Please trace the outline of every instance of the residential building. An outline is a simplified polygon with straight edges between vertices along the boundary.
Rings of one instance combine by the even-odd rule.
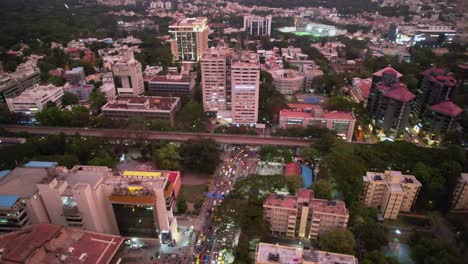
[[[216,112],[230,109],[231,99],[231,61],[233,53],[232,49],[224,47],[213,47],[206,50],[202,57],[201,61],[202,81],[201,79],[204,111],[207,112]]]
[[[184,18],[169,26],[169,33],[172,35],[171,50],[172,55],[178,60],[185,61],[196,61],[200,60],[204,52],[208,47],[208,36],[209,32],[208,21],[206,17],[199,17],[197,18]]]
[[[157,75],[151,78],[148,82],[148,94],[151,95],[177,96],[180,97],[184,96],[187,97],[192,97],[193,93],[193,89],[195,85],[195,76],[185,76],[181,74],[167,74],[165,75]]]
[[[403,133],[403,132],[408,125],[409,117],[415,97],[402,82],[398,79],[404,76],[391,67],[387,67],[373,74],[372,83],[367,105],[367,109],[372,119],[373,119],[372,124],[375,129],[388,136],[398,136]]]
[[[422,127],[427,139],[432,140],[441,141],[444,135],[451,131],[454,131],[457,127],[456,122],[457,120],[463,112],[463,109],[458,106],[449,100],[444,102],[429,106],[426,110],[422,118]]]
[[[18,230],[26,225],[40,223],[49,223],[49,218],[46,210],[42,202],[42,198],[36,185],[44,180],[53,176],[53,170],[56,165],[54,162],[39,162],[33,161],[12,170],[0,171],[0,232],[10,232]]]
[[[118,258],[116,253],[124,246],[124,238],[121,236],[97,233],[88,231],[74,229],[58,225],[43,223],[23,227],[21,230],[7,234],[0,235],[1,262],[5,264],[26,263],[74,263],[93,264],[97,263],[104,264],[117,263]]]
[[[412,175],[404,175],[399,171],[385,171],[384,173],[376,172],[367,172],[365,177],[363,175],[364,187],[362,198],[364,204],[368,207],[374,207],[379,208],[384,219],[396,219],[400,211],[401,212],[410,212],[417,198],[420,189],[423,185]]]
[[[39,83],[40,79],[40,72],[38,66],[28,65],[19,65],[14,73],[4,73],[0,75],[0,103],[6,102],[6,98],[11,98],[16,96],[20,94],[27,89],[34,85]]]
[[[253,125],[257,123],[258,115],[259,94],[260,74],[260,66],[258,54],[251,52],[244,51],[235,55],[232,60],[231,69],[232,118],[233,124],[246,125]]]
[[[86,76],[85,75],[84,68],[82,67],[78,67],[74,68],[70,69],[72,70],[65,71],[64,76],[65,80],[69,83],[73,85],[75,85],[79,84],[80,81],[84,80]]]
[[[164,120],[168,122],[172,125],[174,125],[176,112],[180,109],[181,106],[180,97],[168,97],[146,96],[120,96],[120,95],[111,100],[101,108],[102,114],[107,117],[114,119],[122,119],[127,120],[132,117],[142,117],[155,120]]]
[[[366,104],[370,93],[372,83],[372,79],[370,78],[364,78],[366,79],[358,78],[353,78],[352,83],[351,89],[350,90],[351,94],[355,99],[357,102]]]
[[[117,25],[117,29],[121,31],[130,32],[138,31],[143,30],[159,30],[159,26],[155,24],[152,20],[146,19],[141,19],[143,20],[131,21],[128,22],[118,21]]]
[[[13,98],[7,98],[7,104],[10,111],[19,114],[30,115],[34,115],[38,112],[42,111],[48,102],[54,103],[60,108],[62,104],[63,91],[63,87],[58,87],[51,85],[44,86],[36,84],[31,88],[22,92],[21,94]]]
[[[114,99],[116,95],[116,89],[114,84],[112,83],[104,83],[99,89],[105,96],[108,101]]]
[[[244,24],[243,28],[249,35],[264,36],[270,36],[271,34],[271,28],[272,16],[269,15],[264,17],[260,16],[252,15],[248,15],[250,16],[244,16]]]
[[[257,244],[255,258],[255,264],[358,264],[357,258],[351,255],[342,254],[311,249],[307,249],[301,246],[291,246],[276,244],[270,244],[261,242]]]
[[[66,83],[63,88],[64,93],[70,93],[76,95],[80,101],[88,101],[90,95],[94,87],[93,85],[89,85],[84,82],[85,81],[80,81],[79,83],[75,85],[71,85],[70,83]]]
[[[279,128],[300,127],[305,127],[310,126],[327,128],[336,132],[338,136],[339,136],[348,142],[352,141],[356,119],[352,112],[329,111],[323,110],[323,108],[317,105],[312,105],[302,104],[309,107],[301,109],[294,108],[296,105],[291,105],[293,109],[284,109],[280,110],[279,123]]]
[[[134,59],[134,55],[132,50],[126,47],[122,48],[122,54],[121,59],[116,62],[112,65],[112,70],[114,78],[114,84],[116,88],[119,95],[132,95],[136,96],[144,93],[144,84],[143,79],[142,68],[141,63]]]
[[[92,50],[88,49],[86,50],[85,50],[84,54],[83,61],[90,63],[92,65],[94,65],[96,61],[95,60],[95,54]]]
[[[335,228],[346,228],[349,217],[349,213],[343,201],[333,201],[314,198],[313,191],[304,189],[298,190],[296,196],[291,196],[274,194],[270,194],[265,201],[263,206],[266,220],[270,223],[272,234],[291,238],[308,239],[315,239],[321,234]]]
[[[278,91],[284,95],[293,95],[297,92],[303,91],[305,77],[303,73],[292,69],[278,69],[280,70],[270,71],[273,79],[273,85]]]
[[[467,210],[468,208],[468,173],[462,173],[458,181],[453,193],[452,203],[451,205],[454,210]]]

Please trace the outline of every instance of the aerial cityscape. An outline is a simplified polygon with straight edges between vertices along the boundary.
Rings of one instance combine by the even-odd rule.
[[[0,9],[0,264],[344,264],[463,264],[468,258],[468,0],[13,0],[1,0]]]

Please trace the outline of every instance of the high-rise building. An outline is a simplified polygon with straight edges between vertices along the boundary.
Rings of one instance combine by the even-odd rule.
[[[425,133],[428,140],[434,140],[438,141],[442,140],[444,135],[451,131],[455,130],[457,127],[457,120],[463,112],[463,109],[458,106],[449,100],[444,102],[429,106],[425,111],[422,118],[422,127]]]
[[[224,47],[213,47],[206,50],[201,60],[202,82],[201,81],[202,89],[204,112],[217,112],[221,110],[227,110],[230,108],[231,96],[231,61],[233,53],[232,49]]]
[[[209,29],[207,19],[206,17],[199,17],[197,18],[184,18],[169,26],[169,32],[172,36],[171,49],[172,54],[177,60],[186,61],[196,61],[200,60],[204,52],[208,47],[208,39]]]
[[[402,133],[408,124],[409,117],[415,97],[399,79],[404,76],[391,67],[387,67],[373,74],[372,83],[367,105],[367,109],[372,119],[374,127],[388,136],[397,136]]]
[[[234,55],[231,65],[231,96],[232,106],[232,120],[234,124],[245,125],[253,125],[257,123],[258,115],[259,92],[260,76],[260,68],[259,55],[252,52],[242,51]]]
[[[468,173],[462,173],[458,181],[453,193],[452,204],[452,208],[456,210],[464,210],[468,209]]]
[[[396,219],[400,211],[409,212],[417,199],[417,196],[422,185],[413,175],[404,175],[399,171],[385,171],[384,173],[374,172],[367,172],[365,177],[363,175],[364,187],[362,198],[365,206],[379,208],[384,219]]]
[[[265,201],[263,206],[266,219],[271,224],[271,230],[273,234],[292,238],[315,239],[322,233],[334,228],[346,228],[349,217],[349,213],[343,201],[332,201],[314,198],[312,190],[298,190],[297,196],[289,196],[274,194],[270,194]]]
[[[263,16],[248,15],[250,16],[244,16],[244,25],[243,29],[251,35],[266,36],[272,35],[271,34],[271,27],[272,17],[270,16],[261,17]]]
[[[115,62],[112,66],[112,69],[114,77],[114,83],[116,88],[119,95],[140,95],[144,93],[144,84],[141,63],[134,59],[134,55],[132,50],[126,47],[122,48],[122,55],[120,60]]]

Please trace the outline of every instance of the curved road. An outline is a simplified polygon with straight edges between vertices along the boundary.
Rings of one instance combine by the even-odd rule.
[[[84,128],[58,127],[26,126],[8,125],[1,125],[6,131],[16,133],[22,133],[26,132],[32,134],[38,134],[42,135],[57,134],[62,132],[67,135],[73,135],[77,133],[84,136],[100,137],[126,139],[149,140],[160,140],[183,141],[192,139],[209,138],[213,139],[222,144],[264,145],[295,146],[308,146],[317,140],[285,137],[258,136],[244,135],[233,135],[205,133],[173,132],[147,131],[120,129],[106,129]]]

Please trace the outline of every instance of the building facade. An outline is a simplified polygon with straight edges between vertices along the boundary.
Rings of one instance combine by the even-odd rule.
[[[185,61],[196,61],[200,60],[204,52],[208,47],[208,36],[209,32],[208,21],[206,17],[199,17],[197,18],[184,18],[169,26],[169,33],[172,35],[171,50],[172,55],[178,60]]]
[[[271,35],[271,27],[272,17],[270,16],[261,17],[263,16],[248,15],[250,16],[244,16],[244,25],[243,29],[250,35],[263,36],[267,36]]]
[[[7,98],[7,104],[10,111],[18,114],[29,115],[33,116],[44,109],[48,102],[55,103],[57,107],[61,107],[62,103],[63,94],[63,87],[58,87],[51,85],[44,86],[36,84],[31,88],[22,92],[21,94],[13,98]]]
[[[462,173],[458,181],[453,193],[452,204],[452,209],[457,210],[464,210],[468,209],[468,173]]]
[[[84,68],[82,67],[77,67],[75,68],[70,69],[72,70],[65,71],[64,76],[65,80],[69,83],[73,85],[75,85],[79,84],[80,81],[85,80],[85,75]]]
[[[181,97],[183,96],[188,97],[192,97],[193,93],[193,89],[195,85],[195,76],[185,76],[181,74],[168,74],[163,76],[156,76],[152,78],[148,82],[148,94],[151,95],[177,96]]]
[[[314,198],[312,190],[298,190],[297,196],[290,196],[270,194],[265,201],[263,206],[266,220],[270,223],[272,234],[280,236],[285,236],[289,238],[310,239],[316,239],[323,233],[335,228],[346,228],[349,217],[349,213],[343,201],[332,201]]]
[[[364,188],[362,199],[364,203],[367,207],[372,207],[379,208],[384,219],[396,219],[400,211],[403,212],[410,212],[417,198],[420,189],[423,185],[412,175],[404,175],[399,171],[385,171],[384,173],[374,172],[367,172],[366,176],[363,176]]]
[[[70,93],[76,95],[80,101],[88,101],[90,95],[94,87],[94,85],[87,85],[86,82],[82,81],[81,82],[75,85],[71,85],[70,83],[66,83],[63,88],[64,93]]]
[[[305,78],[304,74],[298,71],[290,69],[281,69],[274,71],[270,71],[273,79],[273,85],[278,91],[284,95],[293,95],[297,92],[301,92],[303,90]]]
[[[132,95],[136,96],[144,93],[144,84],[141,63],[134,59],[134,55],[132,50],[124,47],[122,50],[122,55],[121,59],[116,62],[112,65],[112,70],[114,78],[114,84],[116,88],[119,95]]]
[[[429,106],[426,110],[422,118],[422,127],[426,135],[426,139],[432,140],[441,141],[444,135],[451,131],[454,131],[456,128],[457,121],[460,116],[463,112],[463,109],[459,107],[451,101],[446,101],[444,102]]]
[[[231,67],[231,71],[232,117],[233,124],[246,125],[254,125],[257,123],[258,115],[259,93],[260,77],[260,63],[258,54],[251,52],[240,52],[234,56]]]
[[[15,72],[7,74],[5,73],[0,75],[0,103],[6,102],[6,98],[11,98],[20,95],[22,92],[36,84],[38,84],[40,80],[40,72],[38,67],[29,65],[21,65],[17,67]]]

